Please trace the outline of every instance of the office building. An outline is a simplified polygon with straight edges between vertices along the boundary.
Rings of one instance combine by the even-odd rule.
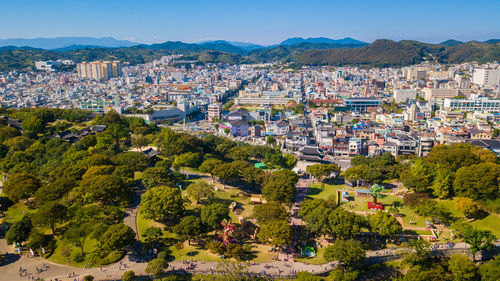
[[[474,98],[470,99],[444,99],[443,106],[446,109],[452,110],[473,111],[500,112],[500,100],[495,99],[481,98]]]
[[[346,108],[350,111],[362,113],[366,113],[369,108],[377,108],[381,107],[382,103],[382,101],[376,98],[372,97],[352,97],[345,100],[345,104]]]

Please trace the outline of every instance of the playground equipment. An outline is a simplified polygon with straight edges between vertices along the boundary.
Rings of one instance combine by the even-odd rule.
[[[373,210],[379,210],[379,211],[383,210],[383,205],[380,203],[370,202],[366,203],[368,204],[368,209]]]
[[[375,184],[370,187],[370,195],[373,199],[374,200],[373,202],[377,204],[377,199],[382,197],[382,193],[385,191],[384,187],[377,184]]]
[[[307,246],[303,248],[301,254],[303,255],[301,256],[308,257],[314,257],[316,256],[316,252],[314,248],[309,246]]]
[[[373,202],[368,202],[368,209],[373,210],[383,210],[383,206],[382,204],[377,202],[377,199],[382,197],[382,192],[384,192],[385,188],[377,184],[375,184],[371,186],[369,190],[370,191],[369,195],[373,198]]]
[[[342,194],[341,199],[342,197],[342,202],[349,202],[349,195],[347,191],[343,191]]]
[[[221,224],[224,228],[224,229],[223,233],[219,236],[222,240],[225,245],[228,245],[231,241],[231,237],[233,236],[235,228],[235,226],[232,222],[225,219],[221,222]]]

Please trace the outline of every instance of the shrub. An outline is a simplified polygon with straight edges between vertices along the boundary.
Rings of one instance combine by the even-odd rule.
[[[161,259],[166,260],[169,255],[168,254],[166,251],[162,251],[158,253],[157,258]]]
[[[85,260],[85,256],[81,253],[77,253],[73,258],[73,262],[74,261],[78,263],[83,262]]]
[[[134,281],[136,279],[136,275],[135,275],[134,271],[128,270],[123,273],[122,278],[121,276],[122,281]]]
[[[225,247],[223,243],[219,241],[214,241],[207,243],[206,247],[210,250],[210,252],[214,253],[215,254],[221,255],[225,253]]]

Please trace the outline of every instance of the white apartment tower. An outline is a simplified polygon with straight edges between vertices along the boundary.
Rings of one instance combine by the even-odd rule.
[[[473,74],[473,83],[481,86],[485,86],[486,85],[496,87],[500,86],[500,67],[497,66],[496,68],[475,68]]]

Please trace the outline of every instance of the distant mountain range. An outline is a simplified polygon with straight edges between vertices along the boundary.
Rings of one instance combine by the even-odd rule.
[[[5,47],[5,40],[0,40],[0,70],[11,70],[34,66],[34,61],[41,60],[64,59],[70,59],[76,62],[99,60],[116,60],[125,61],[135,64],[149,62],[162,56],[173,54],[183,54],[189,60],[196,60],[202,63],[249,63],[279,61],[300,65],[338,65],[376,66],[380,67],[409,65],[420,62],[431,53],[441,63],[458,63],[475,60],[480,62],[495,61],[500,61],[500,40],[493,39],[482,42],[475,41],[465,42],[454,40],[448,40],[438,44],[432,44],[415,41],[405,40],[397,42],[390,40],[377,40],[372,43],[368,43],[350,38],[339,39],[319,38],[292,38],[272,46],[263,46],[255,44],[242,42],[232,42],[221,40],[196,43],[186,43],[178,41],[170,41],[158,44],[137,44],[130,41],[105,38],[67,37],[68,38],[12,39],[8,40],[17,40],[18,46],[12,45],[13,41],[8,41]],[[28,44],[23,40],[39,40],[37,44]],[[114,45],[130,44],[129,46],[112,47]],[[58,41],[50,43],[51,39]]]
[[[55,38],[40,38],[28,39],[22,38],[4,39],[0,39],[0,46],[30,47],[44,49],[48,50],[66,48],[72,46],[82,46],[105,47],[109,48],[124,47],[130,47],[139,44],[126,40],[120,40],[110,37],[95,38],[91,37],[57,37]]]
[[[63,51],[90,48],[111,48],[139,46],[149,46],[126,40],[120,40],[110,37],[95,38],[91,37],[58,37],[56,38],[41,38],[27,39],[23,38],[5,39],[0,39],[0,47],[10,46],[19,47],[28,47],[49,50]],[[226,51],[233,53],[242,53],[264,48],[270,48],[282,45],[288,46],[307,43],[316,44],[345,45],[357,45],[362,46],[368,43],[350,38],[338,39],[333,39],[321,37],[304,39],[304,38],[297,37],[285,40],[279,44],[267,46],[245,42],[229,41],[222,40],[206,41],[198,43],[185,43],[178,41],[168,41],[163,43],[151,44],[150,47],[156,49],[160,47],[176,48],[183,44],[183,48],[189,46],[194,49],[197,44],[202,49],[226,49]]]
[[[332,39],[323,37],[313,38],[309,38],[305,39],[303,38],[298,37],[294,38],[290,38],[283,41],[278,45],[293,45],[303,43],[321,43],[337,45],[364,45],[368,44],[368,43],[351,38],[347,37],[348,38],[338,39]]]

